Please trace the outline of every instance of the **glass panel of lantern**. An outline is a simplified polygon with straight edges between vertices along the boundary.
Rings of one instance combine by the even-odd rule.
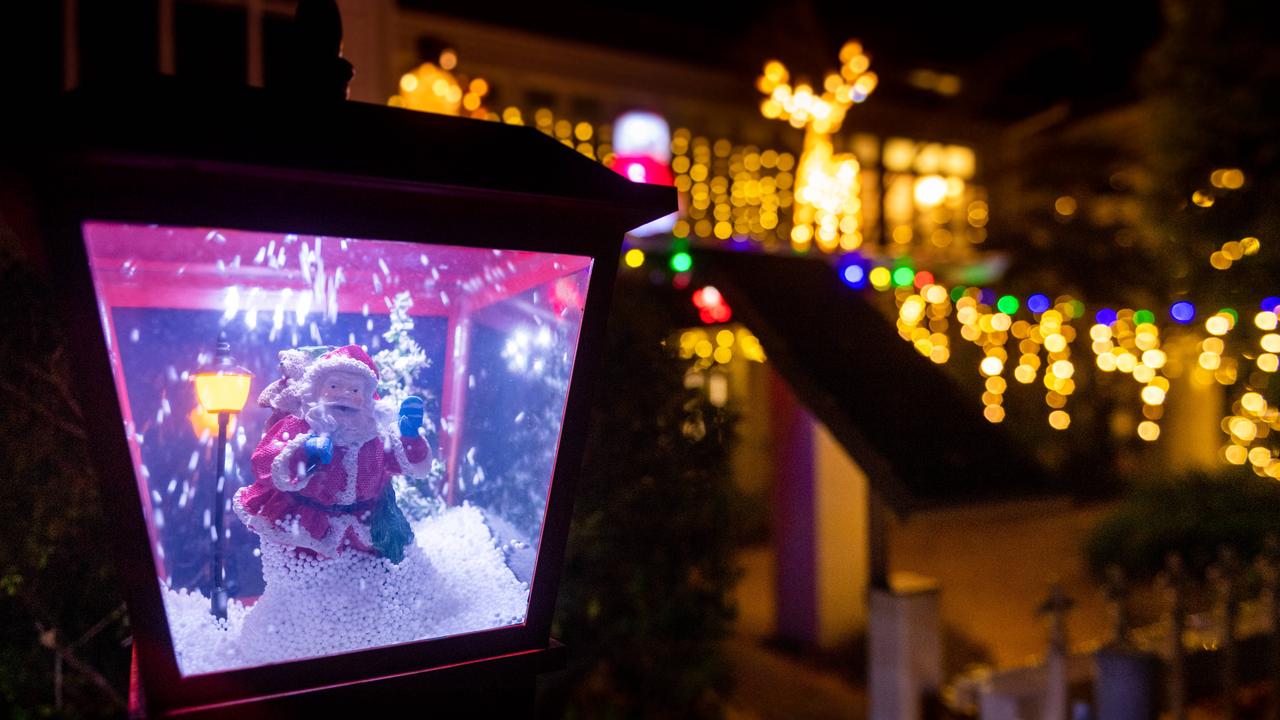
[[[592,262],[587,256],[214,228],[132,224],[89,220],[82,230],[179,673],[190,676],[341,653],[524,623]]]

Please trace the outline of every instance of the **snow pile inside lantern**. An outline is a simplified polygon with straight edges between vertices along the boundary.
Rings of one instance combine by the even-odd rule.
[[[590,270],[590,258],[557,254],[243,231],[87,222],[83,228],[112,364],[179,669],[184,676],[275,663],[510,626],[524,622]],[[190,378],[211,363],[214,337],[219,339],[217,362],[251,375],[257,402],[211,415],[198,404]]]

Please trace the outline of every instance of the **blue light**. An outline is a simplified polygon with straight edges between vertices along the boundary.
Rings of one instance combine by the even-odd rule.
[[[1050,299],[1045,294],[1033,294],[1027,300],[1026,305],[1028,309],[1037,314],[1045,312],[1051,305]]]
[[[1261,303],[1261,309],[1265,311],[1277,311],[1277,306],[1280,306],[1280,297],[1271,296],[1264,299]]]
[[[842,273],[842,277],[845,283],[852,288],[856,289],[860,289],[866,285],[867,277],[864,268],[856,264],[851,264],[844,268]]]
[[[990,306],[996,304],[997,296],[995,291],[989,288],[982,288],[979,293],[979,303]]]
[[[1194,305],[1190,302],[1185,300],[1174,303],[1170,308],[1170,316],[1177,322],[1183,324],[1189,323],[1195,318],[1196,310]]]
[[[1109,308],[1104,308],[1096,313],[1095,319],[1098,324],[1109,325],[1115,323],[1118,317],[1116,311]]]

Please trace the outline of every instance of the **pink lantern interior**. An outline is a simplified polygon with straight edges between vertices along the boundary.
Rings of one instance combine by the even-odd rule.
[[[144,461],[143,438],[152,417],[138,417],[130,393],[152,379],[128,373],[122,350],[145,356],[146,336],[137,348],[121,347],[139,341],[139,329],[117,328],[117,316],[134,310],[195,311],[279,346],[347,344],[346,333],[335,339],[333,327],[360,327],[362,339],[376,338],[375,323],[386,324],[393,298],[406,291],[413,297],[409,315],[443,324],[439,393],[439,452],[446,474],[442,495],[447,506],[459,503],[459,469],[472,459],[462,457],[476,441],[468,437],[468,394],[475,392],[476,376],[472,354],[477,330],[484,328],[491,348],[496,338],[518,336],[524,326],[561,328],[565,334],[566,358],[571,368],[592,262],[589,256],[194,227],[175,227],[89,221],[82,226],[88,255],[146,517],[158,517],[153,505],[163,494]],[[258,363],[246,412],[255,411],[253,398],[277,377]],[[169,579],[155,520],[151,528],[158,578]],[[177,372],[194,371],[202,358],[192,356]],[[209,336],[206,349],[212,351],[214,336]]]

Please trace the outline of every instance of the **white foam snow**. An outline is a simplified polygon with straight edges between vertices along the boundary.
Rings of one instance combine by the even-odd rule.
[[[248,607],[236,600],[229,601],[227,621],[219,623],[210,613],[209,599],[201,593],[161,587],[180,671],[186,676],[327,655],[512,625],[525,620],[529,588],[510,571],[479,509],[465,504],[413,523],[415,542],[399,565],[360,552],[345,552],[332,559],[300,557],[293,548],[263,540],[260,547],[266,588],[257,602]]]

